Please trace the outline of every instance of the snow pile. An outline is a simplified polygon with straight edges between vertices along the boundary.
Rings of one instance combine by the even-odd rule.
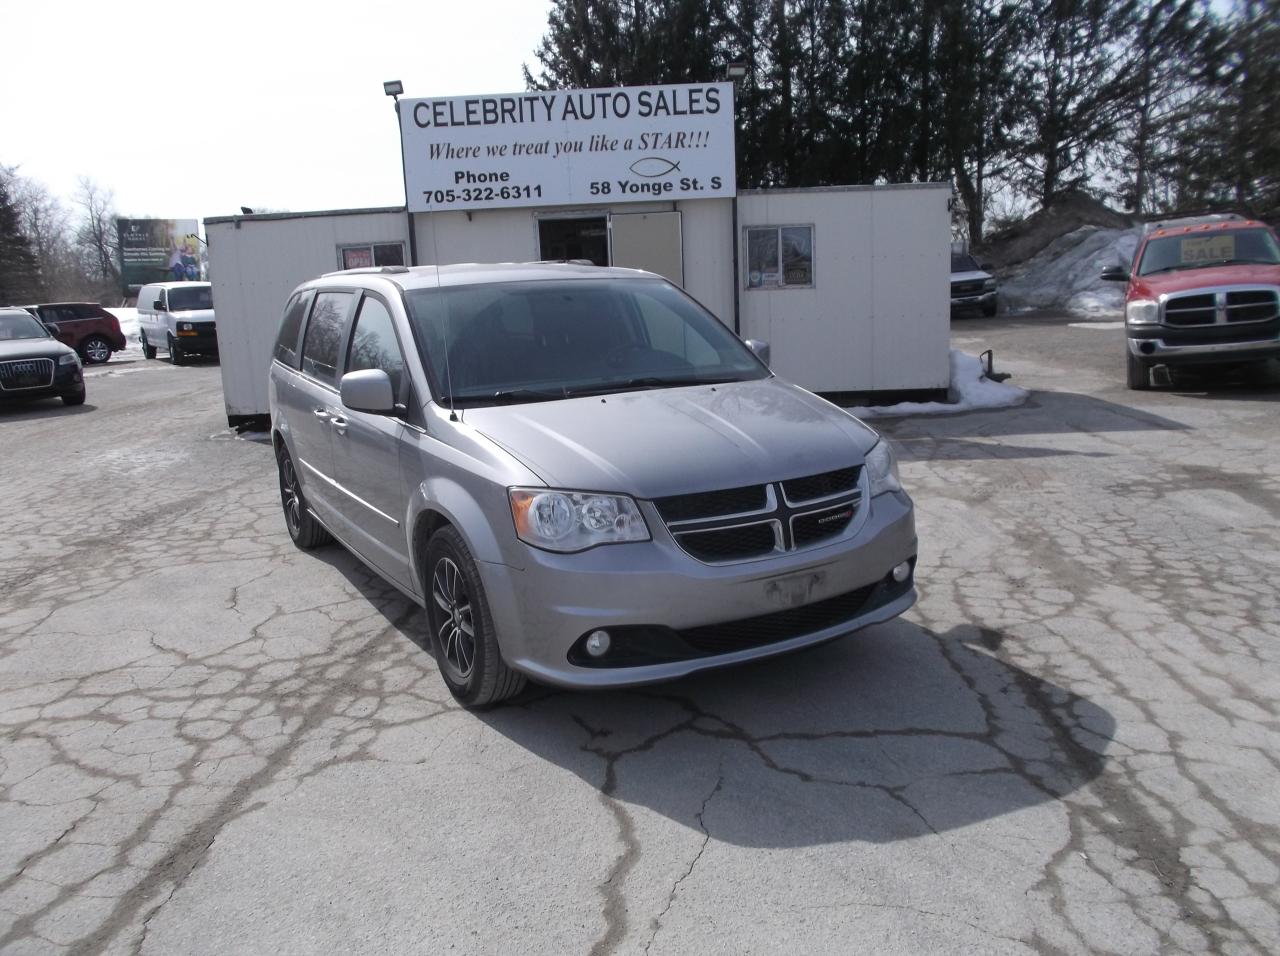
[[[948,402],[905,402],[889,406],[850,408],[850,412],[860,418],[871,418],[923,414],[956,413],[1020,405],[1028,396],[1029,392],[1023,388],[988,379],[984,376],[981,360],[977,357],[954,349],[950,351],[951,383]]]
[[[1129,266],[1139,237],[1138,229],[1111,229],[1083,226],[1058,238],[1030,260],[1020,266],[1014,275],[1000,284],[1000,296],[1007,311],[1059,308],[1075,313],[1108,317],[1120,314],[1123,304],[1124,284],[1100,280],[1100,271],[1107,265]]]
[[[139,345],[139,322],[137,308],[108,308],[107,311],[116,317],[129,345],[134,346]]]

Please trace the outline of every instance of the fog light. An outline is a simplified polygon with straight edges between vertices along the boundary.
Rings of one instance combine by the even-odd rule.
[[[895,582],[900,583],[905,582],[910,575],[911,570],[909,562],[904,562],[892,568],[892,576]]]
[[[598,658],[601,657],[607,653],[611,644],[611,639],[608,633],[603,630],[595,630],[589,635],[585,644],[586,651],[590,656]]]

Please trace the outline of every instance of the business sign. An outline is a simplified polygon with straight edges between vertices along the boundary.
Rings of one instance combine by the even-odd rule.
[[[734,107],[732,83],[714,83],[517,93],[506,95],[401,100],[399,107],[409,209],[414,212],[505,207],[610,204],[621,202],[727,197],[735,195]]]
[[[143,284],[162,281],[200,280],[200,246],[197,220],[117,219],[117,233],[119,245],[121,285],[126,294],[135,294]]]

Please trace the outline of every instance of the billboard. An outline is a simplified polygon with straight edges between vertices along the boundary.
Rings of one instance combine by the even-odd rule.
[[[729,82],[516,93],[504,95],[401,100],[399,107],[408,207],[413,212],[531,206],[594,205],[661,200],[732,197],[736,192],[733,87]]]
[[[136,294],[142,285],[152,282],[166,281],[197,280],[201,278],[201,259],[197,220],[117,219],[117,232],[120,254],[120,271],[122,288],[126,295]]]

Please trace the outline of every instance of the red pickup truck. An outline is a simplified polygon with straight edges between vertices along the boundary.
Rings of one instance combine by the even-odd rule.
[[[1127,383],[1130,389],[1150,388],[1152,367],[1163,365],[1171,368],[1193,364],[1245,364],[1280,356],[1280,239],[1265,223],[1233,216],[1211,216],[1148,224],[1136,250],[1130,271],[1116,265],[1103,270],[1102,279],[1127,282],[1125,305]]]
[[[27,311],[37,316],[58,340],[76,350],[86,364],[99,364],[107,362],[113,352],[124,350],[128,343],[117,318],[97,303],[70,302],[23,306]]]

